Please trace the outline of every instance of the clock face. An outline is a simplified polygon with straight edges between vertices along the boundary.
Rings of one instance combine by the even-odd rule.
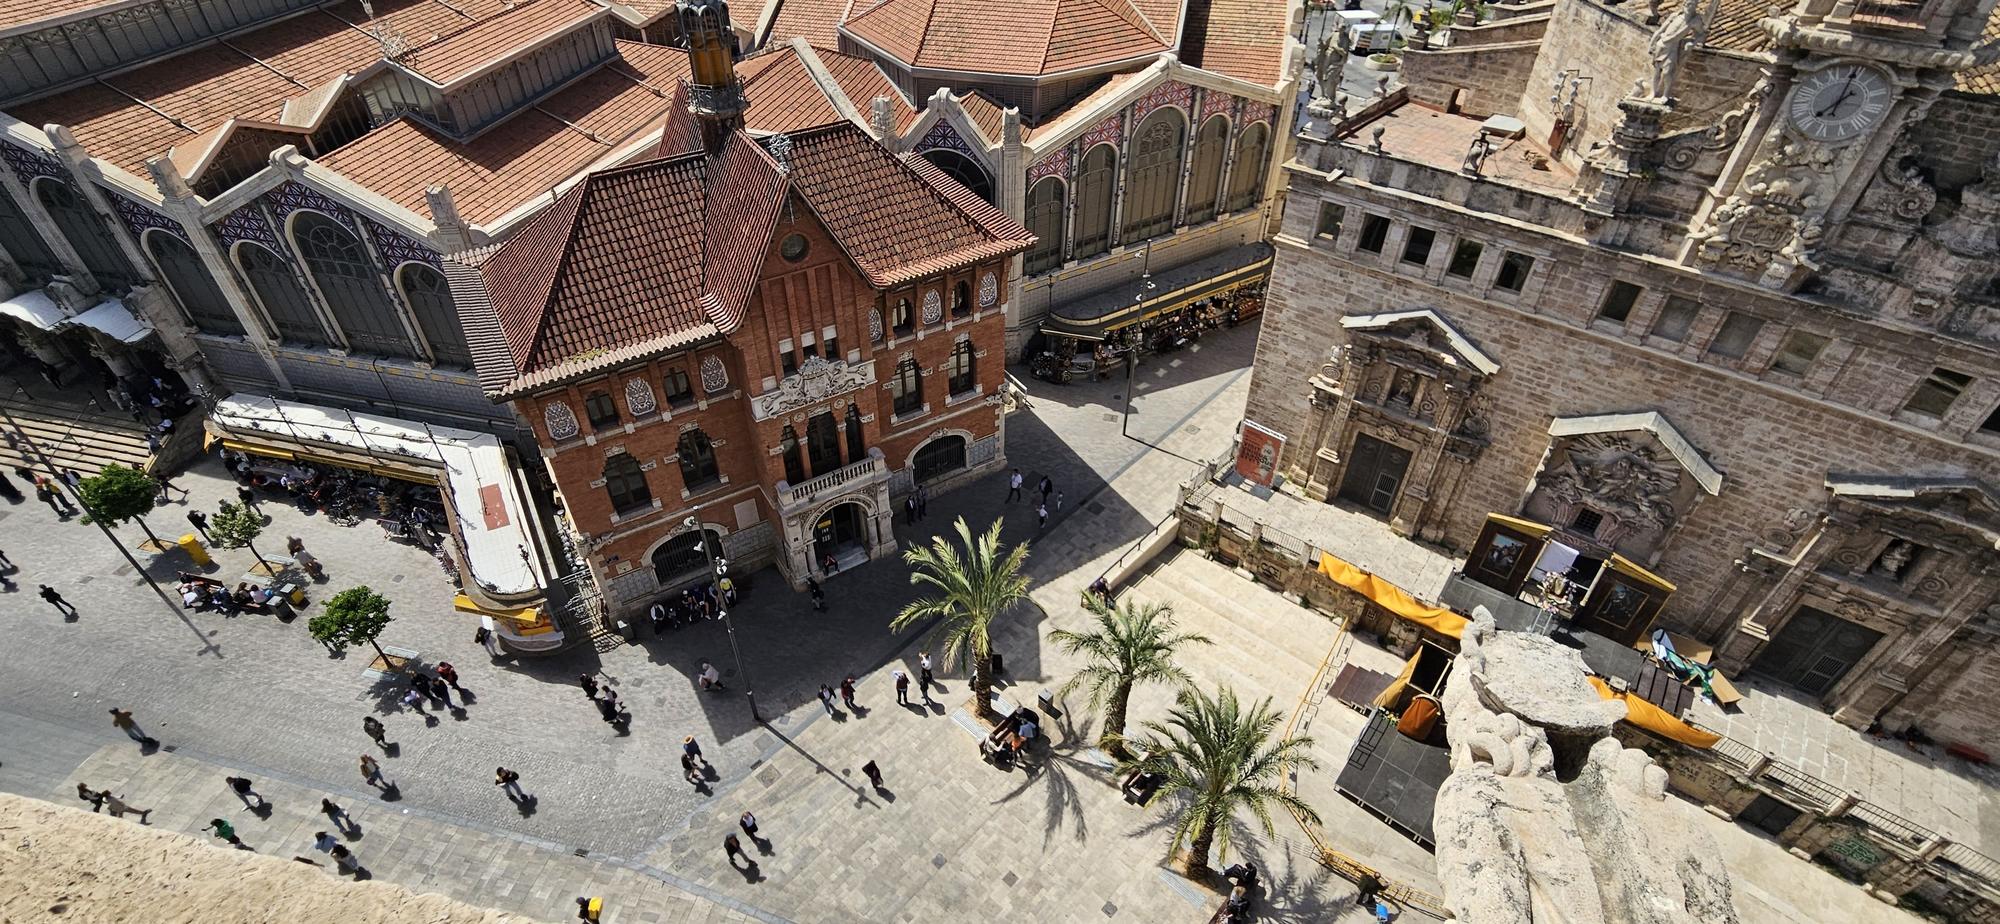
[[[1808,139],[1824,143],[1840,143],[1850,141],[1869,131],[1886,115],[1895,92],[1890,79],[1878,69],[1856,64],[1837,64],[1802,76],[1797,83],[1787,105],[1787,115],[1794,128]]]

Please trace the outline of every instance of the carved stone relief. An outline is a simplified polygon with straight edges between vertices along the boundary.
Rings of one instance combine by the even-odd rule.
[[[1602,517],[1593,535],[1628,556],[1642,559],[1651,554],[1692,501],[1696,488],[1676,460],[1648,434],[1636,431],[1621,433],[1596,433],[1560,440],[1552,450],[1525,511],[1531,518],[1560,525],[1572,524],[1580,510],[1594,511]]]
[[[624,389],[630,413],[635,416],[650,414],[657,410],[657,402],[650,384],[644,378],[634,378],[627,381]]]
[[[752,398],[753,416],[760,420],[793,412],[826,399],[872,384],[875,380],[874,363],[850,365],[844,361],[830,361],[822,357],[808,357],[796,373],[781,380],[776,390]]]
[[[566,402],[552,401],[545,405],[544,411],[545,421],[550,439],[559,441],[576,437],[579,432],[579,423],[573,411]]]
[[[1830,175],[1835,157],[1831,150],[1787,139],[1773,155],[1749,169],[1738,192],[1714,212],[1706,226],[1692,235],[1701,262],[1757,279],[1800,267],[1815,268],[1810,258],[1824,234],[1824,227],[1809,215],[1821,205],[1816,186]]]

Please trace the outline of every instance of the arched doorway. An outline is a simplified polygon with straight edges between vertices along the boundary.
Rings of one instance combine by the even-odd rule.
[[[655,550],[651,558],[660,587],[667,588],[696,576],[706,574],[708,553],[722,558],[722,547],[718,534],[710,528],[681,534],[670,539]],[[709,548],[707,554],[703,551],[700,539],[707,536]]]
[[[966,463],[966,442],[964,436],[948,435],[931,441],[918,450],[913,461],[913,478],[919,484],[925,484],[937,478],[964,468]]]
[[[935,148],[921,152],[921,156],[990,204],[994,203],[993,184],[983,168],[971,158],[959,152],[946,148]]]
[[[867,514],[857,502],[847,502],[836,506],[821,514],[813,524],[813,563],[816,567],[830,555],[845,567],[847,557],[858,552],[864,559],[868,545]]]

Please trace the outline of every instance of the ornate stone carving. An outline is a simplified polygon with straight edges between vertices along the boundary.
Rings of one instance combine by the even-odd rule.
[[[558,441],[576,437],[579,432],[579,423],[572,409],[564,401],[553,401],[545,405],[544,411],[545,423],[550,439]]]
[[[724,363],[718,356],[710,355],[703,359],[700,366],[700,376],[704,391],[712,395],[728,388],[728,378]]]
[[[634,378],[627,381],[624,388],[629,412],[635,416],[650,414],[657,410],[657,402],[650,384],[644,378]]]
[[[883,340],[884,333],[883,324],[880,312],[872,309],[867,312],[868,331],[871,342],[879,342]]]
[[[984,308],[992,307],[997,301],[998,295],[998,288],[995,274],[988,272],[982,275],[979,284],[977,297],[979,307]]]
[[[1742,105],[1724,114],[1716,123],[1705,130],[1680,136],[1666,152],[1665,163],[1670,168],[1684,170],[1693,168],[1703,155],[1726,151],[1734,147],[1747,124],[1773,90],[1768,80],[1759,80]]]
[[[1539,488],[1569,511],[1581,506],[1601,512],[1624,532],[1644,528],[1665,529],[1678,517],[1672,499],[1680,484],[1679,464],[1654,447],[1623,434],[1590,434],[1573,439],[1563,450],[1557,466],[1542,477]]]
[[[1918,146],[1914,138],[1906,133],[1899,137],[1883,160],[1878,172],[1877,195],[1869,197],[1880,200],[1876,204],[1897,218],[1909,221],[1919,221],[1931,212],[1937,203],[1937,193],[1927,180],[1917,161]]]
[[[753,417],[762,420],[790,413],[835,396],[873,384],[875,380],[874,363],[849,364],[844,361],[832,361],[816,356],[805,360],[796,373],[783,379],[775,390],[752,398]]]
[[[942,301],[939,292],[935,289],[930,289],[924,293],[921,310],[922,323],[928,325],[937,323],[942,317]]]
[[[1831,171],[1835,154],[1818,146],[1787,140],[1773,156],[1751,168],[1739,192],[1714,211],[1707,226],[1693,235],[1700,260],[1756,278],[1798,267],[1814,268],[1809,256],[1823,236],[1823,225],[1808,216],[1820,203],[1813,190]]]
[[[1649,88],[1652,99],[1671,99],[1684,60],[1690,48],[1704,43],[1710,19],[1701,9],[1703,0],[1684,0],[1681,6],[1670,14],[1656,32],[1649,45],[1649,53],[1653,67]]]

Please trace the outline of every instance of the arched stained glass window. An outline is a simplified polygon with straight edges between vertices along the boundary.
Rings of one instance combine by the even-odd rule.
[[[171,233],[155,229],[146,232],[142,240],[170,292],[196,327],[206,333],[224,335],[242,335],[244,330],[216,282],[191,245]]]
[[[1177,108],[1163,107],[1146,116],[1135,133],[1128,165],[1122,242],[1129,243],[1145,240],[1172,231],[1180,183],[1186,132],[1185,120]]]
[[[1196,135],[1187,190],[1185,224],[1192,225],[1207,222],[1215,217],[1220,194],[1221,175],[1229,148],[1229,119],[1219,114],[1207,118]]]
[[[294,220],[293,233],[294,243],[353,350],[412,359],[419,355],[414,344],[408,339],[397,312],[361,241],[335,220],[314,212],[299,212]]]
[[[259,244],[247,242],[237,245],[235,255],[239,267],[270,320],[279,340],[287,344],[305,346],[326,346],[331,342],[312,307],[311,302],[289,263],[282,256]]]
[[[1092,148],[1084,157],[1078,174],[1074,226],[1074,257],[1079,260],[1105,253],[1109,251],[1113,189],[1116,183],[1116,149],[1107,143]]]

